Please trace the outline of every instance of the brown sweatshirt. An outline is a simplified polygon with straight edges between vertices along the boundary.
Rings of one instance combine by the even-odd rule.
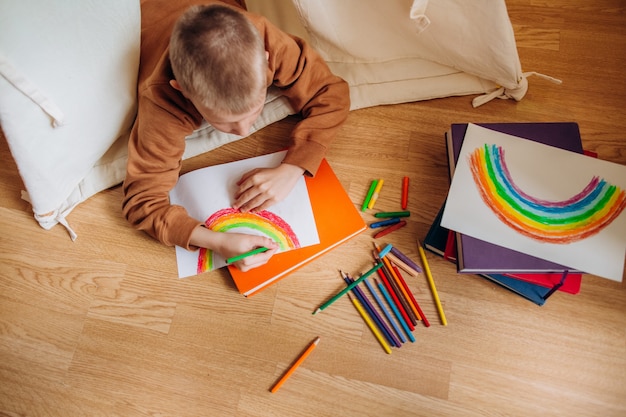
[[[134,227],[143,230],[163,243],[188,248],[191,232],[203,221],[191,218],[183,207],[169,204],[169,192],[175,185],[179,176],[186,137],[201,125],[202,117],[191,102],[169,84],[174,77],[170,66],[168,49],[170,35],[179,16],[190,6],[196,4],[224,3],[239,7],[238,1],[160,0],[143,0],[141,4],[142,20],[140,65],[138,79],[138,114],[129,139],[127,172],[124,186],[123,214]],[[323,59],[306,43],[281,31],[261,16],[249,13],[241,9],[257,28],[265,42],[265,47],[270,56],[266,85],[279,87],[291,106],[304,117],[293,129],[287,154],[283,162],[301,167],[310,175],[315,175],[328,147],[349,112],[349,94],[347,82],[331,73]]]

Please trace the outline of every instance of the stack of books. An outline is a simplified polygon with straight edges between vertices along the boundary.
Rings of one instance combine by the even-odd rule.
[[[445,206],[445,201],[432,224],[424,240],[424,245],[426,249],[456,263],[459,273],[477,274],[539,305],[543,305],[556,290],[576,295],[580,290],[582,273],[565,266],[500,246],[466,235],[449,230],[440,225]],[[578,153],[584,153],[578,125],[572,122],[558,123],[516,123],[478,124],[483,127],[507,134]],[[453,124],[445,136],[448,156],[450,180],[452,179],[468,125],[464,124]]]

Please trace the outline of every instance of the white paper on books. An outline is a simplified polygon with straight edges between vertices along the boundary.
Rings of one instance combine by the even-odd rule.
[[[234,233],[244,233],[267,236],[278,242],[282,251],[313,245],[320,242],[305,180],[300,178],[290,194],[282,201],[269,208],[258,213],[242,213],[231,208],[237,188],[236,183],[244,173],[256,168],[279,166],[286,152],[275,153],[200,169],[182,175],[170,195],[171,204],[181,205],[186,208],[190,216],[206,223],[210,219],[211,229]],[[183,278],[226,266],[225,259],[216,253],[202,249],[194,251],[188,251],[180,247],[176,247],[176,253],[179,277]]]
[[[626,212],[625,208],[626,166],[621,165],[552,147],[469,124],[452,181],[442,220],[442,226],[467,235],[592,274],[618,281],[622,280],[626,247]],[[486,169],[490,160],[493,168],[491,177]],[[482,155],[475,153],[477,149],[488,149]],[[613,195],[604,202],[600,197]],[[609,184],[615,187],[611,195]]]

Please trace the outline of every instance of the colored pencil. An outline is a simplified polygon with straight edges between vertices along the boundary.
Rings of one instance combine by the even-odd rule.
[[[413,269],[419,272],[422,272],[422,269],[406,255],[398,249],[395,247],[391,249],[392,253],[406,264],[412,268]]]
[[[359,286],[355,286],[352,291],[371,318],[376,326],[377,326],[383,335],[392,346],[401,347],[401,344],[398,338],[393,334],[380,315],[376,310],[368,298]],[[348,274],[343,274],[345,280],[348,285],[354,281]]]
[[[384,338],[376,327],[359,302],[357,298],[352,296],[352,294],[348,294],[348,295],[355,307],[379,342],[383,348],[387,352],[385,353],[391,354],[392,352],[389,345],[387,343]]]
[[[378,257],[381,259],[383,259],[391,250],[393,248],[391,244],[387,244],[387,246],[381,250],[379,250]]]
[[[402,221],[401,218],[393,218],[385,220],[371,223],[369,226],[371,228],[378,228],[393,225]]]
[[[397,212],[382,212],[376,213],[375,212],[374,217],[379,218],[390,218],[401,217],[399,218],[405,217],[409,217],[411,212],[407,211],[399,211]]]
[[[388,270],[390,275],[395,282],[399,291],[399,295],[401,294],[405,299],[407,304],[411,311],[414,315],[417,320],[421,320],[421,317],[416,307],[412,303],[408,294],[404,287],[401,284],[399,279],[396,275],[388,258],[383,258],[382,261],[385,265]],[[377,248],[378,249],[377,245],[375,245]]]
[[[383,179],[379,179],[371,198],[368,204],[368,209],[372,209],[377,200],[378,197],[383,185],[384,181]]]
[[[390,252],[387,256],[387,257],[391,262],[391,263],[396,265],[404,270],[412,276],[416,277],[420,274],[419,273],[418,271],[412,268],[394,255]]]
[[[355,280],[349,285],[330,299],[323,304],[311,314],[315,314],[329,307],[333,303],[351,290],[356,286],[362,281],[382,267],[382,264],[380,264],[375,266],[357,279]]]
[[[426,276],[438,311],[441,321],[444,326],[447,325],[447,320],[441,304],[441,303],[435,284],[432,274],[430,270],[424,250],[418,239],[417,246]]]
[[[386,259],[386,267],[389,272],[390,277],[390,281],[394,283],[394,288],[402,298],[406,301],[406,305],[407,311],[414,316],[416,320],[415,324],[422,319],[420,313],[412,302],[407,291],[402,285],[399,278],[389,260]]]
[[[417,310],[423,321],[425,326],[429,328],[430,324],[418,303],[399,270],[399,269],[394,266],[394,270],[402,285],[405,289],[410,298]]]
[[[388,291],[385,287],[382,282],[376,280],[377,285],[384,297],[388,304],[391,308],[395,315],[397,319],[400,323],[408,337],[411,342],[415,342],[415,339],[410,330],[407,322],[402,316],[391,296]]]
[[[310,354],[320,341],[320,337],[319,336],[311,342],[307,348],[290,367],[275,384],[270,390],[271,393],[275,393],[284,383],[295,371],[301,364]]]
[[[250,256],[265,252],[269,250],[268,248],[264,247],[259,247],[257,248],[252,250],[233,257],[226,259],[226,263],[229,264],[236,262]]]
[[[364,284],[365,283],[369,291],[374,298],[377,304],[389,323],[390,323],[401,342],[401,343],[405,343],[407,340],[402,332],[396,323],[388,309],[385,306],[384,302],[380,297],[375,290],[374,286],[368,280],[364,280]]]
[[[382,230],[374,235],[374,238],[380,238],[389,234],[405,226],[406,226],[407,222],[403,220],[402,220]]]
[[[405,176],[406,177],[403,177],[402,187],[401,202],[401,206],[404,211],[407,208],[408,202],[408,195],[409,181],[409,177]]]
[[[368,207],[370,201],[378,182],[378,180],[373,180],[370,185],[368,192],[361,208],[361,211],[365,211]]]
[[[408,312],[410,309],[406,303],[406,302],[398,292],[392,285],[392,280],[386,268],[383,263],[383,267],[377,272],[380,278],[386,287],[394,302],[410,329],[414,331],[414,325],[416,324],[416,320],[412,313],[410,316]],[[377,256],[374,251],[376,262],[382,264],[381,260]]]

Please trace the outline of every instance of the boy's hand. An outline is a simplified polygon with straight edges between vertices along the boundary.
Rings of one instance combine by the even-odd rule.
[[[190,241],[193,246],[209,248],[218,253],[226,259],[239,255],[260,247],[265,247],[270,250],[258,254],[249,256],[232,264],[244,272],[267,263],[272,256],[279,250],[279,245],[271,239],[267,237],[240,233],[226,233],[213,231],[202,226],[198,226],[193,230]]]
[[[221,233],[220,247],[215,250],[226,259],[233,257],[260,247],[265,247],[270,250],[254,255],[248,256],[232,264],[244,272],[262,265],[268,262],[271,257],[279,250],[278,244],[267,237],[238,233]]]
[[[298,180],[303,175],[304,170],[297,166],[284,163],[274,168],[261,168],[255,169],[244,174],[237,184],[239,189],[235,196],[235,200],[233,204],[233,208],[242,210],[242,212],[263,210],[284,199],[293,188]]]

